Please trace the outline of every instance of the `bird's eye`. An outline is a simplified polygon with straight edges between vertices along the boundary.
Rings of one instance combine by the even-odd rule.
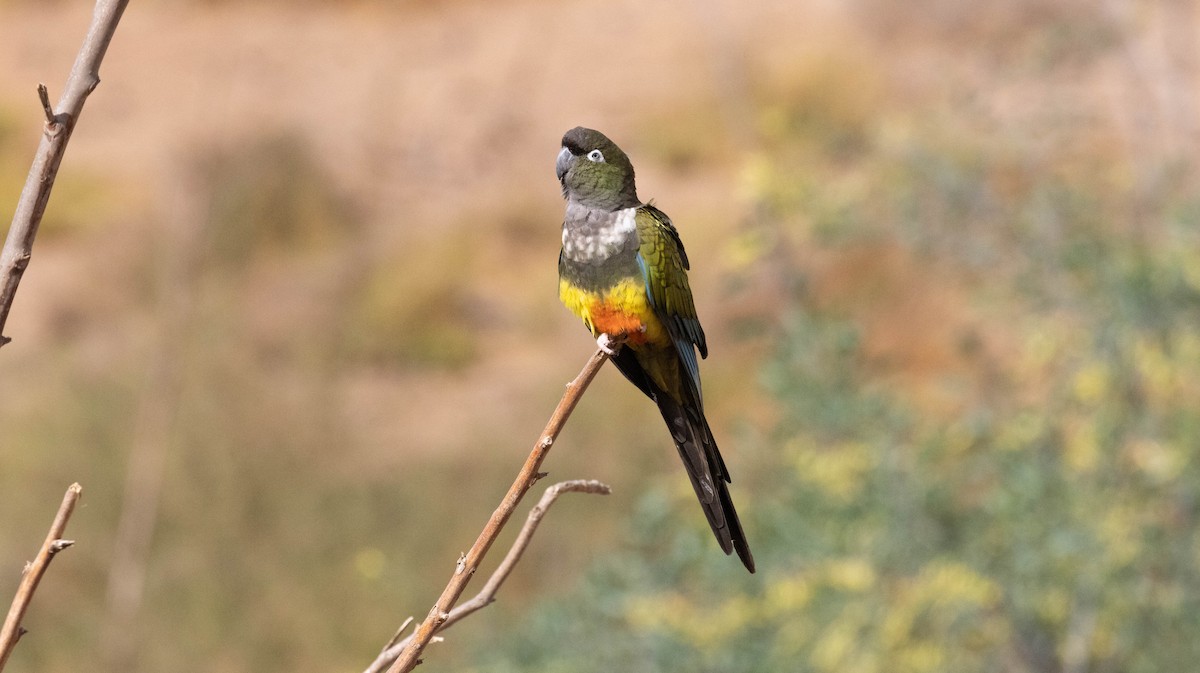
[[[586,155],[587,159],[591,161],[600,163],[604,162],[604,157],[601,151],[597,149],[594,149]]]

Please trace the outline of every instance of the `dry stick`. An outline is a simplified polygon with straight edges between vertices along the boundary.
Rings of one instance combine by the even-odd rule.
[[[86,98],[99,84],[99,67],[128,0],[97,0],[90,28],[73,66],[55,113],[44,84],[39,84],[38,91],[46,122],[42,138],[16,208],[4,246],[0,253],[0,347],[9,342],[3,331],[18,285],[32,255],[32,247],[69,139],[79,118]]]
[[[51,560],[60,551],[75,543],[70,540],[61,539],[68,521],[82,492],[82,488],[77,482],[68,488],[47,536],[35,560],[28,564],[3,626],[0,630],[0,670],[2,670],[18,640],[24,632],[21,628],[20,624],[36,589]]]
[[[567,389],[516,479],[467,554],[459,560],[455,572],[439,598],[406,647],[387,673],[405,673],[412,670],[419,662],[419,657],[436,632],[450,618],[449,614],[485,555],[525,493],[540,476],[538,470],[562,428],[584,392],[608,357],[604,349],[597,349],[577,377],[567,385]],[[619,348],[621,343],[610,341],[611,346]]]
[[[539,502],[531,510],[524,525],[504,559],[477,595],[453,609],[446,620],[435,632],[439,633],[462,619],[494,602],[496,593],[520,560],[541,520],[550,507],[562,493],[577,492],[600,494],[609,494],[612,488],[596,480],[575,480],[555,484],[547,488]],[[364,673],[383,673],[413,639],[415,634],[401,640],[400,635],[412,621],[411,616],[401,626],[393,638]]]

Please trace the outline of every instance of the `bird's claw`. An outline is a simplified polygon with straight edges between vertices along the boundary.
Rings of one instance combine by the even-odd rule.
[[[617,351],[620,347],[621,341],[613,338],[607,333],[602,333],[597,339],[597,345],[599,349],[611,357],[616,355]]]

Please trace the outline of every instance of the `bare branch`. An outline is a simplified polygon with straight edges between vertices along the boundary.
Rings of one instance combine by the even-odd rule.
[[[520,560],[541,520],[550,507],[562,493],[577,492],[600,494],[609,494],[612,488],[596,480],[575,480],[555,484],[547,488],[541,499],[531,510],[524,525],[506,556],[481,590],[476,596],[454,608],[435,632],[445,630],[462,619],[494,602],[496,593]],[[364,673],[383,673],[410,643],[416,634],[400,640],[399,635],[413,621],[410,617],[401,626],[396,635]]]
[[[36,589],[51,560],[60,551],[72,545],[74,541],[62,539],[68,521],[82,492],[82,488],[77,482],[68,488],[46,538],[34,560],[26,565],[24,574],[2,628],[0,628],[0,670],[3,669],[17,641],[26,632],[21,627],[21,622]]]
[[[444,627],[450,617],[449,611],[455,604],[484,557],[526,492],[541,475],[538,470],[564,425],[588,386],[610,355],[603,349],[597,349],[577,377],[567,385],[567,389],[512,485],[461,563],[461,569],[456,569],[443,592],[387,673],[404,673],[413,669],[419,662],[419,657],[437,630]],[[611,348],[621,348],[620,340],[607,344]]]
[[[38,92],[47,120],[42,138],[16,208],[6,241],[0,253],[0,347],[10,340],[2,334],[18,285],[32,255],[32,246],[58,172],[69,139],[81,113],[85,100],[99,83],[99,67],[128,0],[97,0],[89,30],[73,66],[56,111],[52,108],[44,85],[39,85]]]

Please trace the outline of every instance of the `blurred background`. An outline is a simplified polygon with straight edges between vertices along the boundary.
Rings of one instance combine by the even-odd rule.
[[[143,0],[128,8],[68,152],[0,351],[0,594],[6,602],[72,480],[86,489],[68,535],[80,543],[54,563],[28,615],[11,671],[362,671],[406,615],[422,617],[501,496],[563,390],[594,348],[585,330],[556,301],[561,201],[552,166],[564,130],[581,124],[604,130],[634,158],[641,192],[674,217],[692,258],[691,281],[713,354],[703,365],[708,410],[760,570],[751,577],[712,540],[654,406],[609,368],[600,375],[545,464],[553,480],[594,477],[614,485],[611,497],[567,496],[550,515],[495,605],[457,626],[427,652],[427,671],[1151,672],[1185,670],[1200,658],[1200,309],[1200,12],[1195,3],[1130,0],[684,1],[222,2]],[[40,134],[39,81],[57,98],[90,18],[91,3],[0,1],[0,211],[11,214]],[[516,530],[510,527],[484,571],[489,572]]]

